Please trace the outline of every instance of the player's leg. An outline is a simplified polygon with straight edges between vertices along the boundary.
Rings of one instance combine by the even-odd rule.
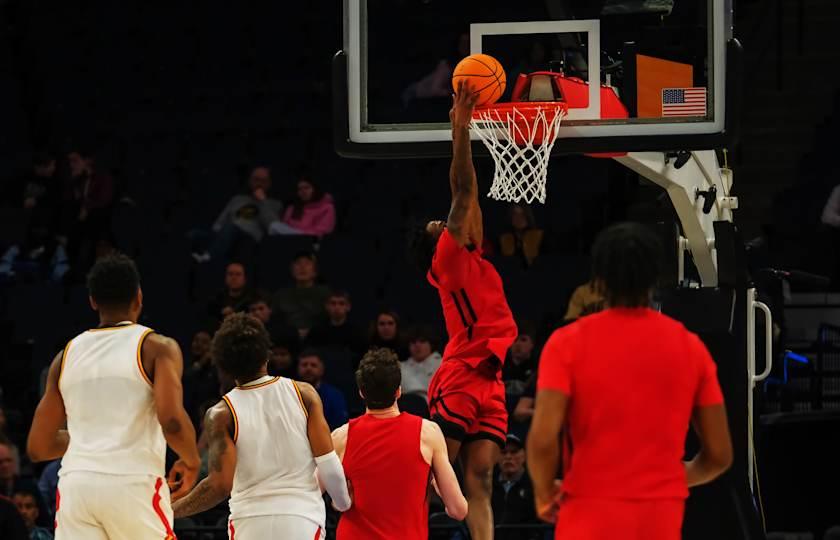
[[[91,479],[92,475],[84,473],[71,473],[59,478],[56,500],[55,535],[55,540],[108,540],[108,536],[88,510],[94,501],[92,499],[96,496],[97,487]]]
[[[472,540],[491,540],[494,536],[494,522],[491,504],[492,490],[492,476],[494,468],[500,457],[500,448],[497,442],[486,439],[478,439],[463,443],[461,451],[465,489],[465,493],[469,506],[468,514],[466,519]]]
[[[493,538],[494,522],[491,503],[492,497],[492,476],[494,469],[500,458],[501,450],[505,443],[507,432],[508,418],[505,400],[505,388],[500,375],[500,365],[492,358],[479,365],[475,370],[473,376],[473,391],[480,399],[480,409],[473,425],[470,429],[461,451],[466,493],[469,505],[467,522],[472,538],[481,540]]]
[[[272,515],[268,516],[257,516],[230,520],[228,530],[229,540],[257,540],[279,538],[290,540],[326,540],[326,533],[323,527],[311,520],[301,516],[289,515]]]
[[[162,477],[144,476],[114,476],[102,481],[100,492],[100,505],[98,518],[107,532],[109,540],[174,540],[175,536],[172,526],[174,516],[170,503],[170,493],[166,482]]]
[[[429,406],[431,420],[439,425],[446,439],[448,453],[450,461],[454,463],[460,452],[462,444],[467,435],[468,430],[474,425],[479,409],[479,404],[469,384],[470,378],[469,367],[458,361],[444,361],[430,381],[429,392],[430,402]]]

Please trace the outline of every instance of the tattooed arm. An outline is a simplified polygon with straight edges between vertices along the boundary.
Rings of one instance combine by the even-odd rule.
[[[216,506],[228,497],[232,488],[234,472],[236,463],[236,448],[232,437],[234,422],[230,411],[224,402],[220,402],[206,412],[204,430],[209,444],[209,475],[205,478],[185,497],[173,503],[172,507],[176,518],[184,517],[203,512]]]

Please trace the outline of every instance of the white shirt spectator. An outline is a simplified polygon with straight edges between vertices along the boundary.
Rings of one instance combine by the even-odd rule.
[[[840,185],[834,187],[827,201],[822,213],[821,219],[823,223],[831,227],[840,228]]]
[[[439,367],[442,361],[441,353],[433,352],[421,360],[418,361],[411,357],[401,363],[402,385],[402,391],[403,395],[414,394],[422,396],[428,403],[428,389],[430,380]]]

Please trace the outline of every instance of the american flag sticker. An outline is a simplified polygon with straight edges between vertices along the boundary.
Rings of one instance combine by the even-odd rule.
[[[662,117],[678,117],[705,116],[707,111],[707,89],[704,87],[696,87],[694,88],[668,88],[662,89]]]

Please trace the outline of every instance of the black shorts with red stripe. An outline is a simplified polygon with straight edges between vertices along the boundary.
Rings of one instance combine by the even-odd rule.
[[[465,442],[481,439],[491,440],[504,447],[507,432],[508,418],[505,397],[505,387],[501,377],[501,362],[494,356],[483,361],[475,368],[463,361],[456,359],[444,360],[430,382],[429,393],[431,419],[439,425],[447,438]]]

